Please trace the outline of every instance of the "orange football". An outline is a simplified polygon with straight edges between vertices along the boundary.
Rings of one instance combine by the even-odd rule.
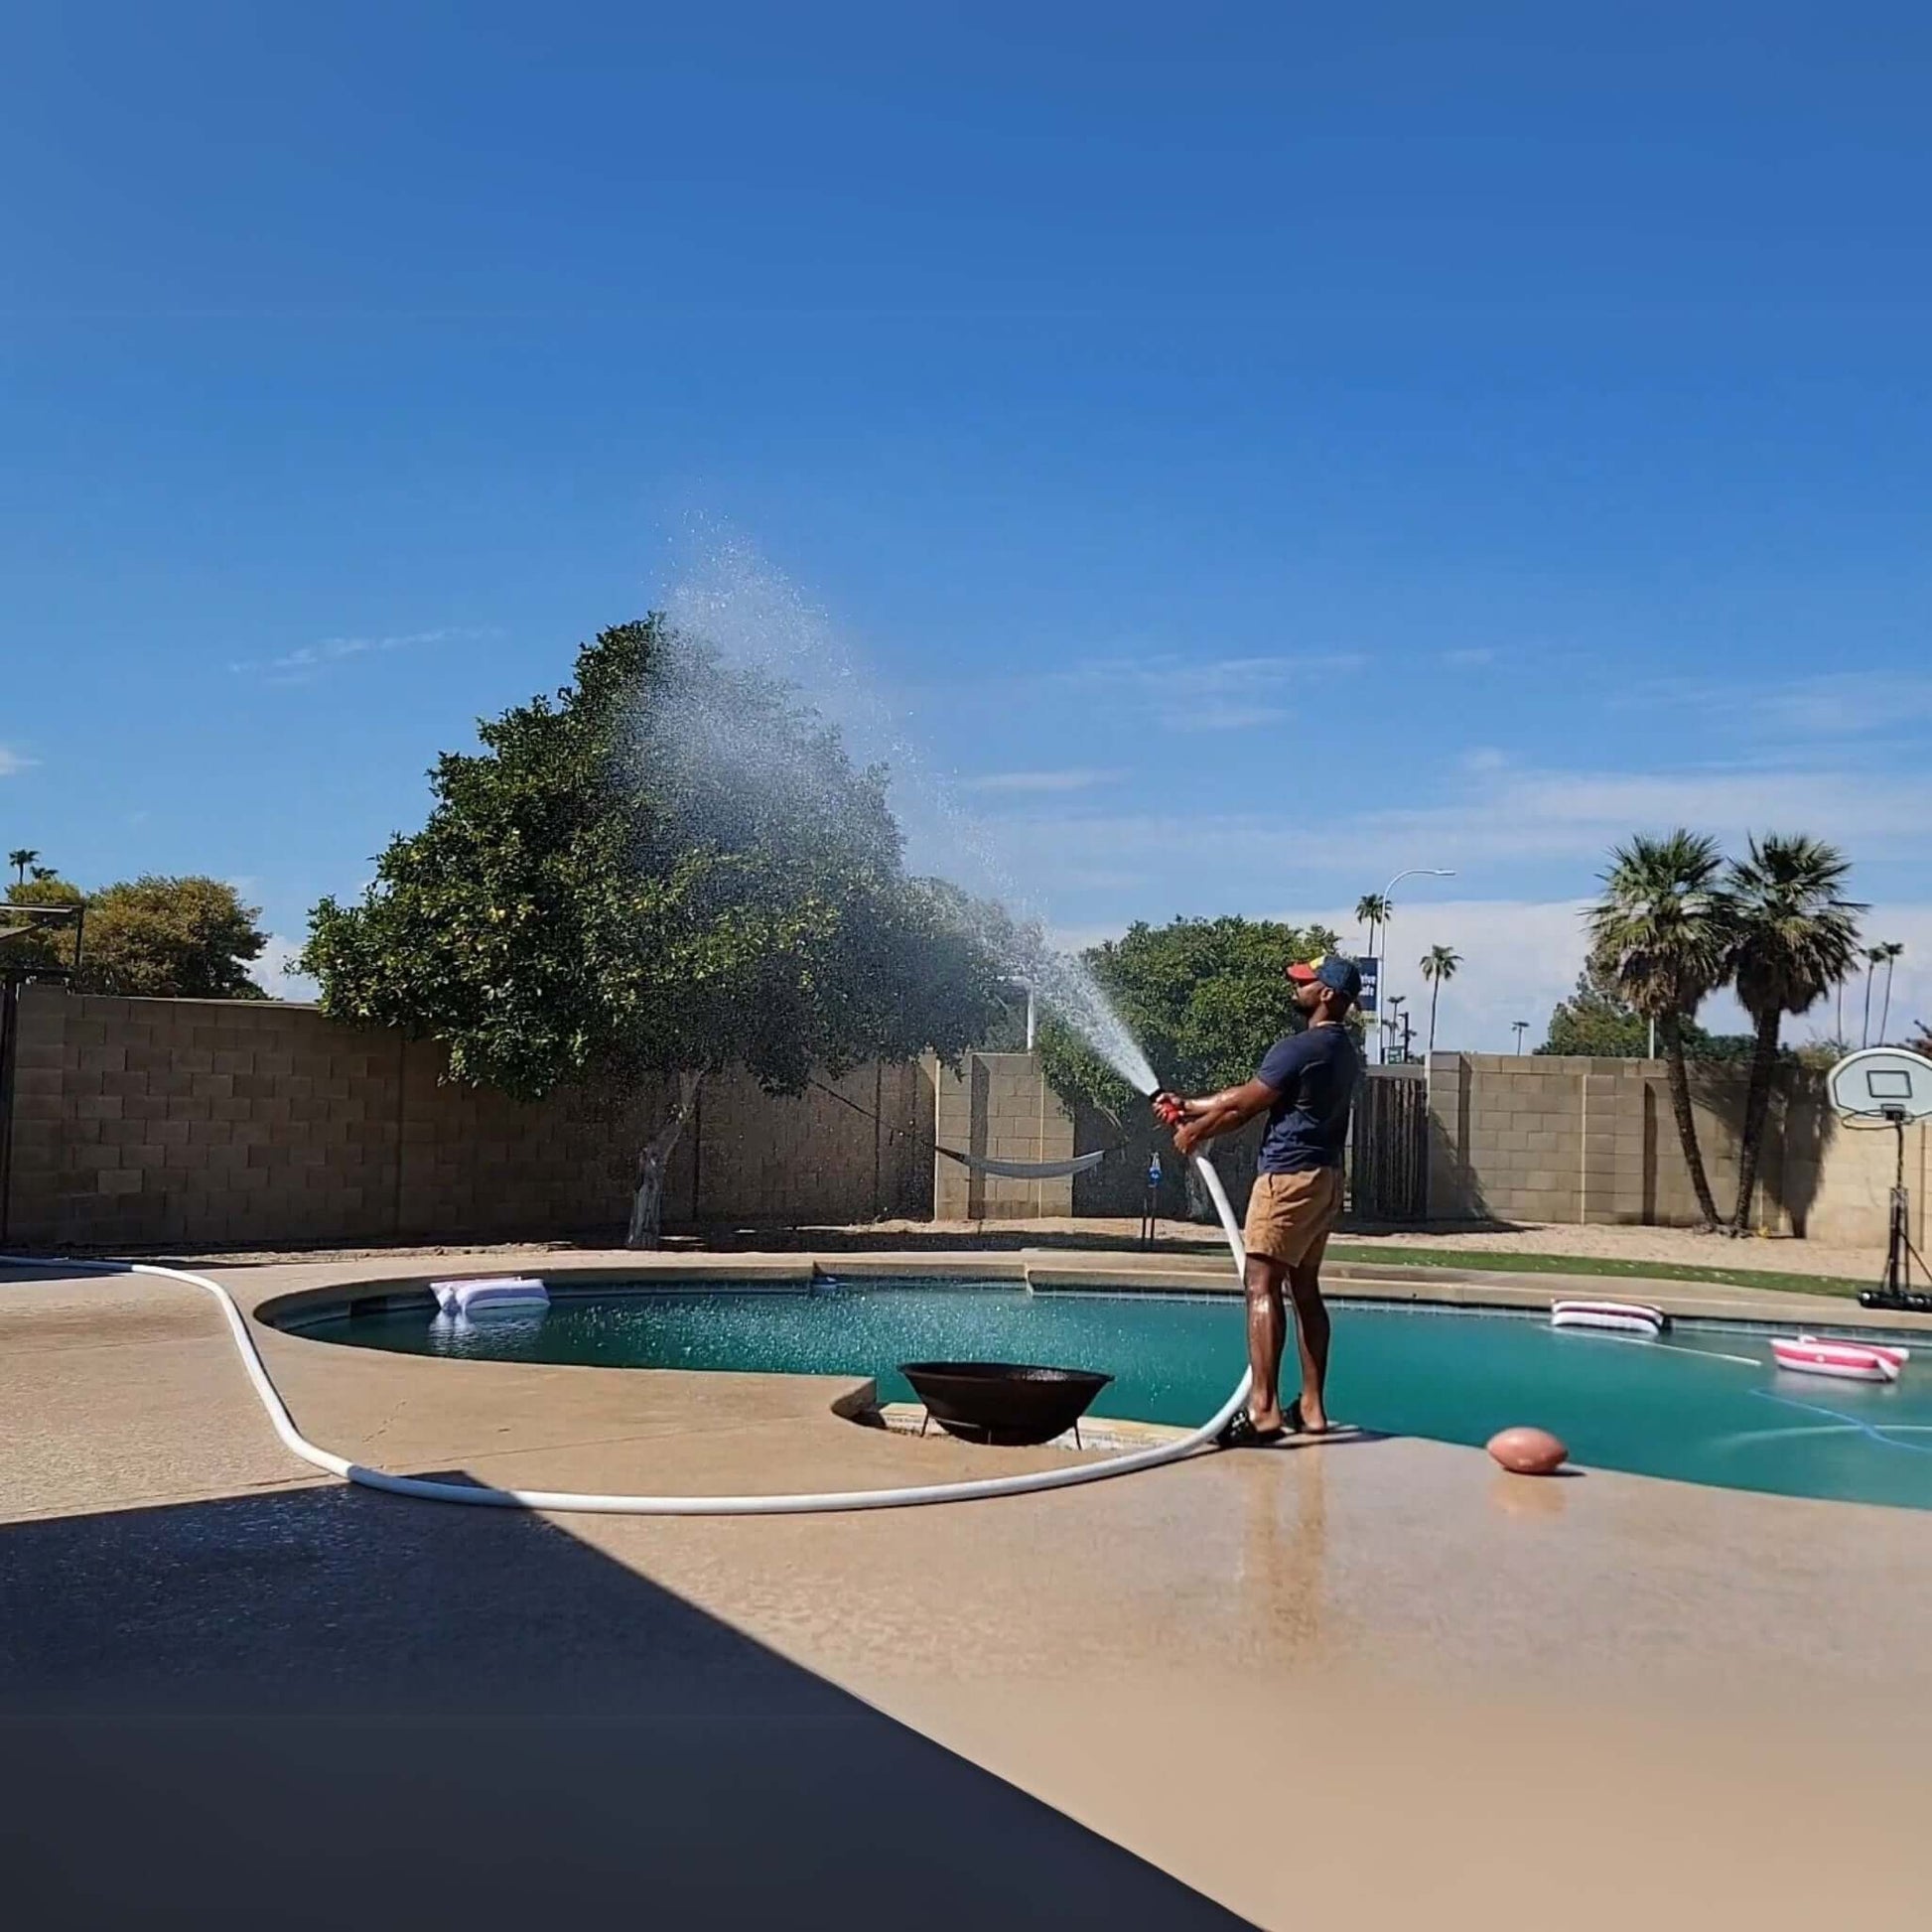
[[[1488,1454],[1504,1468],[1514,1473],[1530,1475],[1548,1475],[1560,1468],[1568,1456],[1567,1445],[1547,1431],[1531,1426],[1514,1426],[1500,1431],[1486,1444]]]

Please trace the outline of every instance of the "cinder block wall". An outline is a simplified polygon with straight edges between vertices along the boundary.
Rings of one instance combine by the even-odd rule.
[[[1661,1061],[1443,1053],[1430,1060],[1430,1211],[1433,1219],[1693,1225],[1700,1217]],[[1884,1242],[1892,1138],[1839,1129],[1818,1076],[1781,1069],[1766,1124],[1753,1223],[1771,1234],[1800,1234],[1850,1246]],[[1735,1202],[1746,1074],[1744,1067],[1692,1067],[1692,1102],[1698,1140],[1717,1206],[1726,1218]],[[1932,1158],[1932,1134],[1913,1128],[1908,1169],[1923,1173]],[[1914,1221],[1925,1218],[1924,1186],[1914,1184]]]
[[[527,1106],[488,1090],[444,1082],[441,1047],[330,1022],[313,1008],[267,1003],[107,999],[32,984],[19,992],[7,1230],[23,1243],[142,1247],[612,1233],[622,1225],[637,1148],[663,1117],[668,1091],[642,1091],[615,1114],[570,1091]],[[929,1212],[930,1080],[916,1065],[862,1068],[799,1100],[769,1100],[744,1075],[713,1075],[673,1161],[664,1200],[667,1223],[811,1223]]]
[[[968,1052],[957,1070],[934,1064],[930,1070],[934,1086],[933,1138],[937,1146],[984,1158],[1034,1163],[1066,1160],[1075,1153],[1073,1117],[1043,1079],[1035,1054]],[[982,1173],[935,1153],[932,1158],[932,1212],[937,1219],[1043,1218],[1068,1216],[1073,1212],[1073,1179],[1024,1180]]]
[[[113,1000],[37,984],[21,988],[14,1058],[7,1234],[21,1243],[134,1248],[616,1234],[624,1219],[636,1149],[662,1118],[668,1093],[643,1091],[614,1115],[569,1092],[532,1106],[444,1080],[440,1047],[329,1022],[316,1009],[268,1003]],[[796,1100],[771,1100],[740,1073],[708,1078],[667,1179],[668,1225],[806,1226],[892,1216],[957,1219],[1058,1217],[1074,1212],[1077,1183],[983,1176],[932,1154],[931,1143],[1018,1162],[1064,1160],[1076,1150],[1075,1123],[1026,1053],[970,1053],[956,1073],[933,1064],[862,1067]],[[1439,1053],[1429,1064],[1431,1218],[1689,1224],[1697,1215],[1660,1062]],[[1758,1219],[1766,1228],[1853,1246],[1884,1242],[1893,1137],[1838,1129],[1815,1078],[1783,1075],[1767,1130]],[[1717,1068],[1693,1077],[1698,1131],[1721,1211],[1733,1201],[1744,1071]],[[1138,1148],[1079,1180],[1084,1212],[1137,1212],[1145,1154]],[[1915,1239],[1923,1251],[1932,1214],[1932,1129],[1907,1136]],[[1230,1146],[1220,1165],[1239,1205],[1253,1149]],[[1165,1205],[1173,1212],[1181,1181],[1171,1163]],[[1106,1144],[1096,1115],[1079,1145]]]

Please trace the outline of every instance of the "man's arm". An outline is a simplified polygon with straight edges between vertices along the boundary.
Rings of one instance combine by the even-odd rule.
[[[1202,1143],[1232,1133],[1269,1109],[1279,1097],[1279,1090],[1254,1077],[1247,1082],[1206,1097],[1178,1100],[1181,1120],[1173,1135],[1176,1151],[1189,1158]]]

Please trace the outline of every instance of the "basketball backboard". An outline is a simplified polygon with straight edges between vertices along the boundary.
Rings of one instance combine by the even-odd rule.
[[[1932,1059],[1901,1048],[1877,1047],[1855,1051],[1839,1061],[1828,1074],[1828,1092],[1835,1111],[1846,1126],[1878,1128],[1932,1118]]]

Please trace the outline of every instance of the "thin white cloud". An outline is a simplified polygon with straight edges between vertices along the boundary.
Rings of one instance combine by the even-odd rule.
[[[1339,816],[1324,822],[1319,842],[1296,842],[1279,814],[1265,809],[1192,814],[1167,811],[1109,812],[1069,800],[1057,811],[1022,811],[1004,822],[1008,840],[1028,851],[1028,885],[1049,902],[1081,895],[1077,918],[1090,921],[1120,897],[1137,907],[1251,910],[1288,892],[1306,903],[1377,884],[1405,864],[1452,868],[1465,878],[1508,879],[1515,868],[1536,867],[1589,893],[1614,846],[1636,833],[1686,825],[1712,833],[1730,851],[1741,851],[1747,833],[1799,829],[1839,843],[1856,864],[1922,861],[1925,825],[1932,824],[1932,777],[1892,782],[1859,773],[1786,769],[1647,774],[1555,772],[1502,767],[1462,774],[1447,802]],[[1407,888],[1410,900],[1433,899],[1456,889],[1445,881]],[[1876,912],[1864,924],[1877,937],[1910,937],[1879,932]]]
[[[1932,676],[1885,669],[1833,672],[1779,681],[1754,689],[1740,689],[1737,683],[1686,678],[1652,680],[1615,694],[1610,701],[1622,708],[1702,710],[1745,734],[1784,745],[1831,744],[1837,757],[1842,740],[1879,735],[1932,722]]]
[[[1186,733],[1202,733],[1239,731],[1284,721],[1293,714],[1287,706],[1223,704],[1182,704],[1165,714],[1164,721],[1169,729]]]
[[[1360,670],[1369,662],[1363,653],[1348,651],[1256,654],[1200,659],[1176,652],[1085,658],[1050,674],[1050,681],[1088,689],[1149,693],[1169,701],[1178,694],[1225,696],[1249,695],[1291,688],[1317,674]]]
[[[1499,652],[1491,647],[1471,647],[1447,650],[1441,653],[1441,661],[1449,668],[1466,669],[1482,668],[1492,665],[1498,660]]]
[[[250,968],[250,976],[273,1000],[304,1003],[314,1002],[319,997],[320,989],[316,981],[294,970],[294,963],[302,948],[301,941],[270,933],[261,954]]]
[[[1124,775],[1121,771],[1080,767],[1054,770],[1025,770],[985,773],[958,781],[960,790],[972,792],[1014,794],[1028,793],[1056,794],[1085,790],[1115,782]]]
[[[345,660],[430,644],[483,637],[492,633],[484,627],[447,626],[421,631],[380,635],[343,636],[327,638],[266,660],[236,660],[229,665],[232,673],[258,675],[272,682],[307,682]]]
[[[35,766],[39,762],[7,745],[0,744],[0,778],[12,776]]]
[[[1258,653],[1200,660],[1175,652],[1085,659],[1048,674],[1047,684],[1078,689],[1087,705],[1113,706],[1128,714],[1157,718],[1164,730],[1193,733],[1237,732],[1279,723],[1292,716],[1292,697],[1320,678],[1358,674],[1369,662],[1361,652]]]
[[[1839,673],[1798,680],[1771,689],[1752,702],[1753,713],[1766,725],[1795,736],[1852,737],[1932,722],[1932,677],[1874,671]]]

